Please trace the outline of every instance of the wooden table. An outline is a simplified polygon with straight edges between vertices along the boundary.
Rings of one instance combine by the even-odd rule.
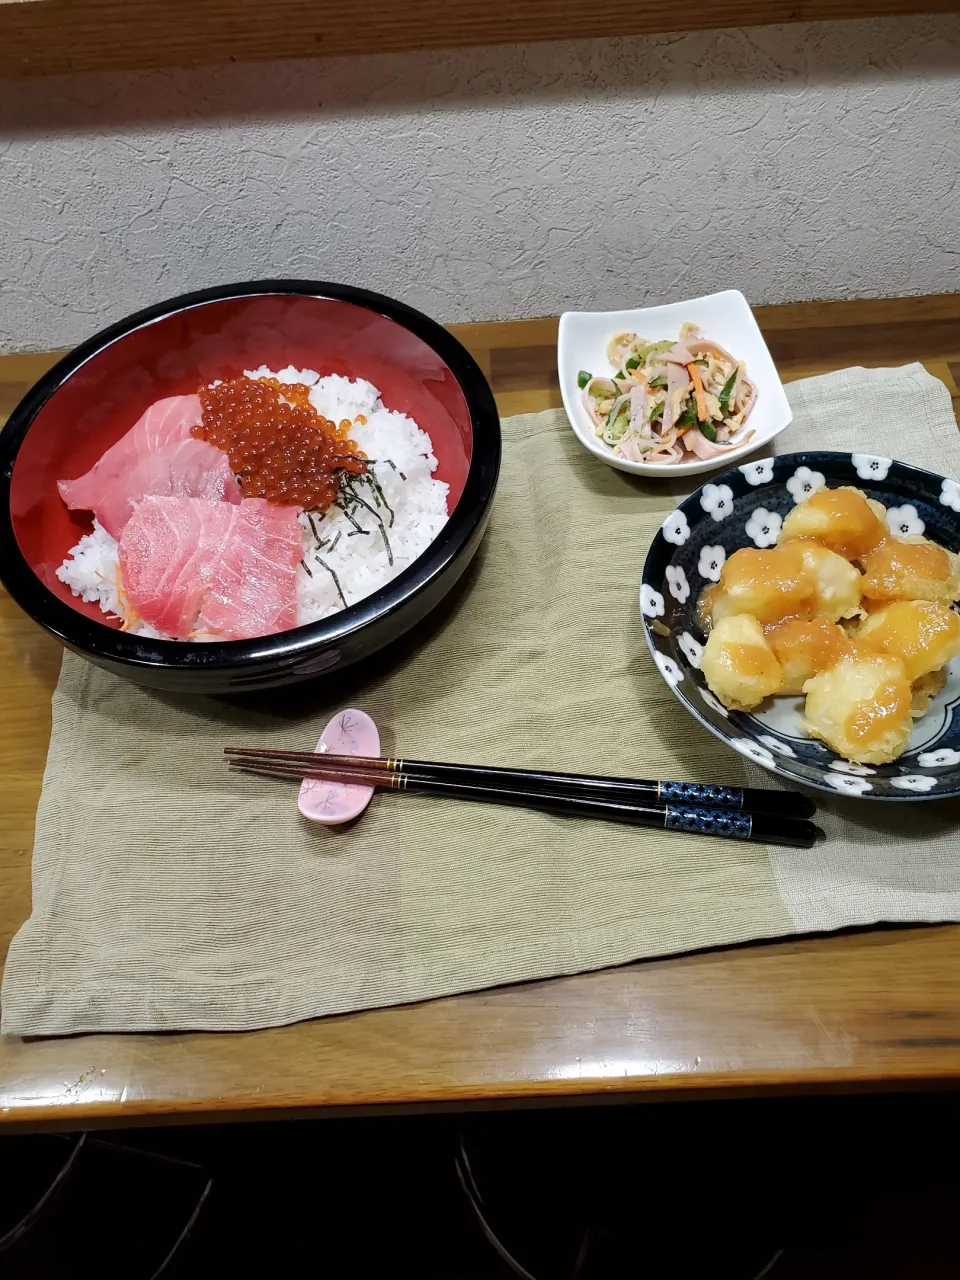
[[[250,1033],[80,1036],[53,1041],[0,1041],[0,1121],[16,1127],[70,1127],[164,1119],[199,1120],[438,1106],[499,1105],[509,1101],[653,1098],[881,1087],[929,1087],[960,1074],[960,926],[868,931],[758,945],[639,963],[624,968]],[[59,649],[0,592],[0,946],[3,950],[29,910],[32,830],[49,732],[49,704],[60,661]],[[782,374],[789,379],[852,364],[882,365],[919,359],[960,398],[960,296],[759,308],[759,317]],[[559,405],[554,360],[555,320],[458,326],[457,331],[487,371],[504,415]],[[54,357],[44,354],[0,359],[0,414],[5,413]]]

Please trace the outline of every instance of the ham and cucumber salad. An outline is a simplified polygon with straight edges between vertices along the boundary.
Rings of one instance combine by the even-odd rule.
[[[84,476],[59,481],[59,494],[70,509],[93,514],[93,523],[57,570],[57,576],[76,594],[119,621],[121,629],[143,636],[196,642],[255,638],[320,620],[364,598],[396,576],[426,550],[447,521],[447,485],[432,476],[438,465],[429,436],[408,416],[385,408],[373,383],[291,367],[275,373],[265,367],[154,403]]]
[[[756,400],[756,389],[747,377],[744,363],[701,334],[698,325],[683,324],[678,340],[653,341],[628,332],[613,335],[606,352],[614,371],[609,377],[582,370],[577,376],[583,403],[598,437],[620,457],[633,462],[669,463],[714,458],[748,441],[753,433],[744,426]]]

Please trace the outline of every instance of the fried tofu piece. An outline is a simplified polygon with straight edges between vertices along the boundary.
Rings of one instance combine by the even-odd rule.
[[[947,674],[945,670],[941,669],[924,675],[912,683],[912,712],[915,719],[920,718],[927,712],[933,699],[943,690],[947,681]]]
[[[727,707],[737,710],[751,710],[769,696],[780,691],[782,683],[782,671],[758,621],[747,613],[721,619],[715,624],[708,637],[701,660],[701,668],[709,687]]]
[[[835,665],[843,655],[851,651],[852,647],[846,632],[834,622],[824,616],[810,620],[794,619],[766,628],[766,637],[782,669],[783,681],[780,693],[798,696],[802,691],[804,684],[815,675]]]
[[[912,682],[942,668],[960,653],[960,616],[938,601],[917,600],[913,601],[895,601],[868,616],[856,632],[856,643],[861,647],[893,655],[901,659],[908,679]]]
[[[948,603],[960,598],[960,557],[921,537],[917,536],[906,539],[887,538],[862,559],[864,573],[862,588],[864,597],[872,601],[915,600],[944,601]]]
[[[797,538],[812,539],[849,560],[858,559],[875,547],[889,532],[882,516],[884,509],[881,504],[869,501],[860,490],[850,487],[821,488],[793,508],[784,520],[781,531],[781,542]]]
[[[804,565],[814,585],[813,616],[827,618],[833,621],[861,616],[861,588],[862,576],[855,566],[839,554],[812,540],[805,539],[780,544],[781,548],[796,547],[802,555]]]
[[[717,588],[708,590],[710,618],[713,624],[732,616],[750,614],[761,623],[773,623],[792,616],[810,616],[814,608],[815,583],[806,567],[802,550],[795,544],[766,550],[743,548],[733,553],[725,562]]]
[[[901,660],[889,654],[855,649],[831,668],[816,675],[805,683],[805,727],[812,737],[821,739],[834,751],[850,761],[867,764],[884,764],[896,759],[906,748],[913,725],[911,686]]]

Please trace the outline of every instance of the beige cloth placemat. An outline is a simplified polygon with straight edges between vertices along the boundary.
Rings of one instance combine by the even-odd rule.
[[[636,482],[586,455],[558,411],[507,420],[500,484],[488,533],[462,588],[423,628],[372,670],[239,703],[158,695],[112,676],[67,653],[54,701],[54,727],[38,818],[33,865],[33,912],[10,946],[2,988],[2,1031],[24,1035],[116,1030],[242,1029],[607,966],[647,956],[874,919],[960,919],[960,881],[950,839],[960,813],[956,805],[873,806],[837,800],[826,820],[831,839],[811,855],[765,847],[425,798],[382,796],[349,831],[310,826],[296,813],[295,787],[226,773],[220,751],[228,742],[305,747],[338,706],[363,706],[381,725],[384,749],[415,756],[771,785],[771,781],[707,733],[678,705],[649,658],[639,624],[637,595],[641,564],[656,528],[684,490],[675,483]],[[857,446],[956,473],[960,446],[946,389],[918,365],[889,371],[849,370],[789,387],[797,419],[778,442],[782,450]]]

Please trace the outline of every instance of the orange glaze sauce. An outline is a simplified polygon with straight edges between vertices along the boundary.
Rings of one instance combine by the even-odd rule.
[[[226,452],[245,498],[260,497],[276,505],[295,506],[322,512],[334,502],[340,489],[341,473],[364,475],[368,465],[349,435],[353,423],[345,419],[338,425],[322,417],[309,402],[309,387],[297,384],[282,384],[276,379],[249,379],[242,377],[198,390],[202,409],[202,425],[193,428],[191,434]]]
[[[797,618],[789,619],[768,626],[765,630],[766,636],[781,664],[792,661],[808,666],[811,674],[832,667],[851,646],[848,638],[842,628],[825,617],[808,620]]]
[[[887,529],[860,493],[844,487],[834,489],[823,487],[807,499],[807,504],[823,519],[823,528],[811,535],[830,549],[849,559],[856,559],[873,549],[887,534]]]
[[[909,684],[905,679],[893,679],[877,686],[871,699],[856,705],[848,716],[844,727],[847,738],[865,748],[875,745],[894,726],[900,725],[909,713],[911,704],[911,692]]]
[[[905,543],[891,538],[885,540],[863,558],[864,578],[862,590],[865,597],[880,601],[893,600],[908,595],[923,599],[948,594],[944,589],[951,578],[952,568],[950,558],[944,548],[932,543]]]
[[[842,628],[825,617],[811,619],[791,618],[765,627],[765,635],[783,672],[782,692],[796,696],[801,693],[804,683],[813,676],[836,665],[844,654],[852,650],[851,642]]]
[[[753,616],[762,624],[776,623],[787,617],[809,616],[813,607],[815,585],[804,565],[802,554],[796,542],[766,550],[740,548],[725,561],[718,584],[704,589],[698,603],[698,620],[706,631],[715,619],[735,613],[745,613]]]
[[[770,678],[776,671],[777,663],[773,654],[758,644],[738,644],[724,645],[724,655],[731,669],[743,677],[757,677]]]

